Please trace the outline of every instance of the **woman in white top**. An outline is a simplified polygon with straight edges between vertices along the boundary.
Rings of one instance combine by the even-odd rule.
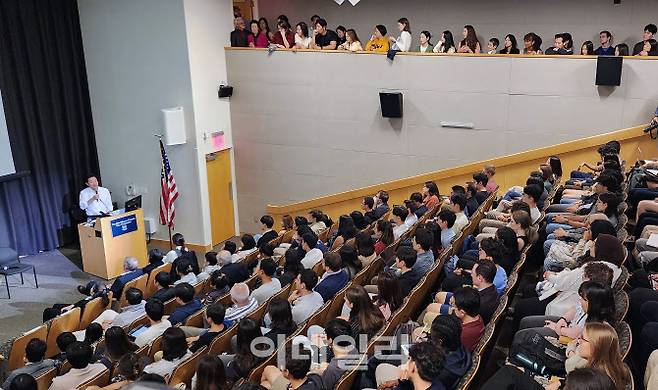
[[[308,27],[305,22],[301,22],[296,25],[295,44],[293,48],[298,49],[309,49],[311,44],[312,39],[309,35]]]
[[[399,38],[390,37],[390,41],[394,43],[392,49],[396,49],[400,51],[407,52],[410,50],[412,42],[412,38],[410,30],[410,24],[408,18],[402,18],[398,20],[398,27],[401,32]]]
[[[363,48],[356,33],[355,29],[348,29],[345,34],[346,38],[346,41],[338,47],[338,50],[347,50],[352,52],[363,51]]]
[[[174,369],[187,359],[193,355],[188,349],[185,333],[179,327],[173,327],[164,331],[162,342],[162,359],[148,365],[144,368],[143,372],[148,373],[157,374],[164,377],[173,373]]]
[[[453,35],[449,30],[445,30],[442,34],[440,41],[434,46],[433,51],[435,53],[447,53],[451,54],[456,52]]]
[[[172,263],[185,252],[190,251],[185,246],[185,239],[181,233],[175,233],[172,237],[172,242],[176,248],[169,251],[163,260],[163,262],[167,262]]]

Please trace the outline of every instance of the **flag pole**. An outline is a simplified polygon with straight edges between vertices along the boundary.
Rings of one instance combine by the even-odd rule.
[[[169,244],[170,250],[173,250],[172,237],[172,233],[171,224],[168,224],[168,230],[169,240]]]

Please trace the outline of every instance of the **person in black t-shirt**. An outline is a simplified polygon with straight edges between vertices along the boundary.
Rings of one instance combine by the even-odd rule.
[[[283,371],[273,365],[267,366],[263,372],[261,385],[268,389],[292,388],[298,390],[319,390],[323,389],[322,378],[318,375],[309,373],[311,367],[312,357],[311,352],[301,344],[287,346],[285,353],[285,367]],[[295,349],[293,354],[293,348]]]
[[[338,35],[333,31],[327,29],[327,21],[321,18],[317,20],[313,31],[311,48],[317,50],[334,50],[337,48],[339,39]]]
[[[225,313],[225,306],[218,302],[207,307],[205,313],[207,322],[210,326],[207,330],[203,331],[199,336],[189,337],[186,340],[189,346],[189,350],[193,353],[202,348],[209,345],[216,337],[225,331],[224,321]]]
[[[634,56],[640,54],[644,49],[644,44],[649,41],[653,39],[656,33],[658,33],[658,27],[654,24],[649,24],[645,26],[643,34],[643,40],[639,42],[634,45],[632,55]],[[648,55],[654,55],[658,54],[654,52],[649,52]]]

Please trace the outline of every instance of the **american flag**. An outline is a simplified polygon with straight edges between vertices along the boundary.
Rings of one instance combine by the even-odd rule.
[[[171,168],[162,140],[160,140],[160,144],[162,160],[161,169],[161,186],[160,209],[160,223],[173,228],[175,216],[176,215],[174,202],[178,199],[179,194]]]

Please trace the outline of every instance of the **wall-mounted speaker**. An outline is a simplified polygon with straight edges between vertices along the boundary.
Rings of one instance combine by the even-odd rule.
[[[601,86],[620,86],[623,63],[623,57],[609,56],[600,56],[597,58],[596,85]]]
[[[388,118],[402,118],[403,114],[403,96],[401,92],[390,93],[384,92],[380,92],[380,101],[382,116]]]
[[[162,109],[164,127],[165,143],[168,145],[177,145],[186,143],[186,131],[184,113],[183,107],[174,107],[172,108]]]
[[[218,97],[221,98],[228,98],[232,96],[233,92],[233,87],[228,85],[220,85],[219,88],[218,93]]]

